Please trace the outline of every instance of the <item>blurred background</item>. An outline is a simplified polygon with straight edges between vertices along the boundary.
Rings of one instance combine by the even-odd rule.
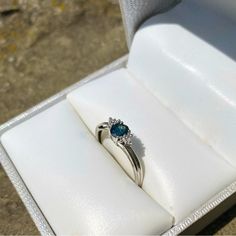
[[[0,125],[6,121],[68,86],[78,81],[89,74],[118,58],[128,52],[126,45],[120,10],[116,0],[4,0],[0,0]],[[0,165],[0,234],[39,234],[17,194]],[[201,232],[201,234],[236,234],[236,207],[234,207]]]

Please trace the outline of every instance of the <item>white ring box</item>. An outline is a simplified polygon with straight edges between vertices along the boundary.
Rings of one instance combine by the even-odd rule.
[[[235,203],[236,190],[235,125],[236,58],[236,19],[235,15],[236,3],[230,0],[222,1],[209,0],[201,1],[192,0],[177,2],[171,0],[129,1],[123,0],[121,5],[130,53],[74,85],[66,89],[1,126],[0,161],[26,206],[41,234],[159,234],[174,235],[184,232],[189,234],[197,232]],[[144,164],[145,170],[145,177],[142,191],[133,183],[120,166],[130,173],[129,166],[122,154],[108,139],[102,147],[94,137],[95,126],[99,123],[107,120],[109,116],[122,119],[128,125],[135,135],[134,148]],[[118,163],[113,160],[111,153],[117,157]]]

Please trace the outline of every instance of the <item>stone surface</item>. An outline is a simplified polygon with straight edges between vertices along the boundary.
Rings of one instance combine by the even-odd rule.
[[[45,0],[24,0],[18,1],[4,0],[0,0],[0,124],[6,121],[68,86],[78,81],[89,74],[127,53],[127,51],[122,24],[119,7],[111,2],[104,0],[73,0],[69,1]],[[39,233],[6,175],[0,166],[0,235],[19,234],[35,235]]]
[[[118,123],[113,125],[112,126],[110,130],[112,136],[115,137],[121,137],[127,134],[129,129],[128,126],[127,126],[123,124]]]

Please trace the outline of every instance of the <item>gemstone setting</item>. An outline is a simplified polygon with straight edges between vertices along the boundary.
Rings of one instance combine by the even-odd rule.
[[[124,124],[121,120],[117,120],[112,118],[109,118],[108,127],[109,125],[110,135],[111,137],[114,142],[118,145],[120,144],[125,145],[131,145],[131,137],[134,135],[132,135],[130,130],[128,126]]]
[[[120,123],[119,123],[112,125],[110,131],[112,136],[115,137],[121,137],[125,135],[127,135],[129,129],[128,126],[125,125]]]

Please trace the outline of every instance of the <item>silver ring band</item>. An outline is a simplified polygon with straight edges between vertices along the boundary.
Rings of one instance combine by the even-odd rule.
[[[142,186],[143,178],[143,169],[141,163],[139,159],[133,150],[131,146],[132,145],[131,140],[132,135],[130,130],[128,126],[123,123],[122,121],[110,118],[108,122],[104,122],[100,124],[96,127],[96,137],[99,142],[102,143],[105,138],[109,138],[120,148],[121,148],[126,155],[132,166],[134,175],[134,180],[137,185],[141,187]],[[105,137],[104,135],[104,131],[107,131]]]

